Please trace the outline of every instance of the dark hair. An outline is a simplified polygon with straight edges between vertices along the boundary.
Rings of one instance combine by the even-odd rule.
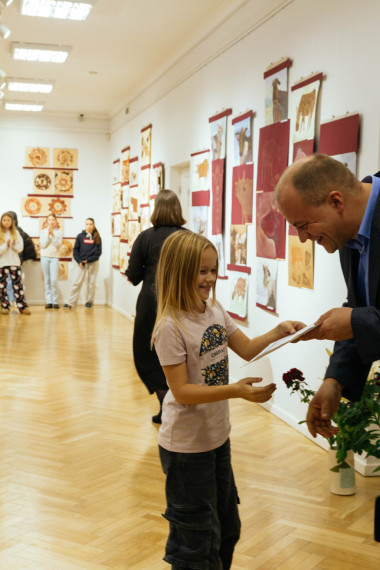
[[[95,225],[95,222],[93,218],[89,217],[85,219],[87,220],[91,220],[94,225],[93,237],[96,244],[100,244],[101,240],[100,235]]]
[[[346,165],[326,155],[317,153],[308,157],[301,159],[290,166],[281,177],[275,189],[275,196],[277,200],[281,199],[281,189],[290,184],[296,189],[304,202],[316,206],[320,206],[324,202],[331,191],[338,190],[344,194],[361,189],[361,184],[352,173]]]
[[[177,196],[172,190],[164,189],[159,192],[155,200],[155,207],[150,219],[153,226],[181,226],[187,222],[183,217],[181,205]]]

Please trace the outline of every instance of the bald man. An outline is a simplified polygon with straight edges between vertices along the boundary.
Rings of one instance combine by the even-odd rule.
[[[304,336],[303,340],[318,339],[327,339],[336,341],[324,381],[310,403],[307,414],[307,424],[310,432],[315,438],[318,433],[328,438],[338,431],[331,424],[331,418],[337,409],[342,395],[354,401],[360,399],[372,362],[380,357],[380,173],[367,177],[362,181],[357,180],[345,165],[325,155],[315,154],[295,162],[284,172],[275,189],[275,198],[280,211],[290,224],[294,226],[302,243],[309,239],[324,247],[329,254],[339,250],[341,266],[347,287],[347,301],[339,308],[335,308],[320,316],[317,322],[320,326]]]

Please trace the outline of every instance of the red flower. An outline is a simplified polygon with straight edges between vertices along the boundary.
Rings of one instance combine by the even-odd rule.
[[[292,387],[295,391],[299,389],[299,383],[305,381],[303,374],[300,370],[296,368],[292,368],[287,372],[283,374],[283,380],[288,388]]]

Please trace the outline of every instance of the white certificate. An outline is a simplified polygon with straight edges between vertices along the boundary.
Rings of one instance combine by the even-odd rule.
[[[276,350],[282,346],[297,339],[315,328],[320,325],[311,324],[306,326],[300,330],[293,334],[289,334],[289,335],[272,343],[266,348],[248,362],[245,365],[250,363],[261,358],[266,355]]]

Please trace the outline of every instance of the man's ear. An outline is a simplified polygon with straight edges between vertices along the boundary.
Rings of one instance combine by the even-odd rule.
[[[341,192],[337,190],[332,190],[328,195],[326,200],[328,205],[330,205],[337,210],[338,214],[339,213],[343,212],[344,208],[344,200],[343,196]]]

